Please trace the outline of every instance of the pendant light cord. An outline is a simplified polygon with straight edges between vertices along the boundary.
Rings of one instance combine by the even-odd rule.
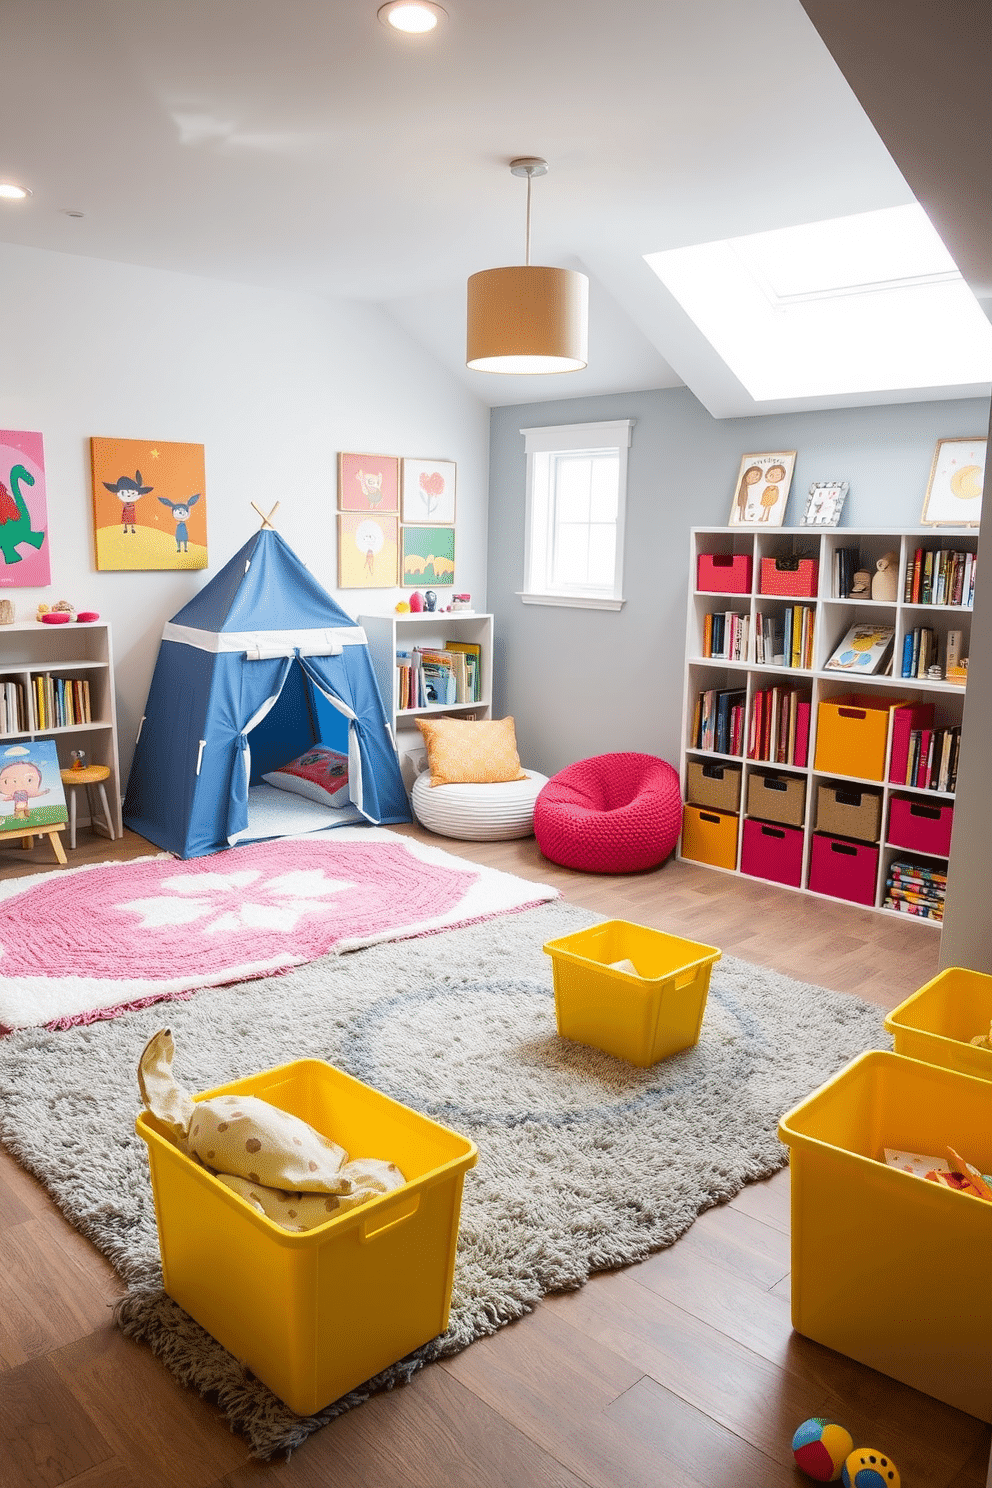
[[[532,174],[528,171],[527,178],[526,221],[525,250],[525,265],[530,266],[531,242],[531,202]]]

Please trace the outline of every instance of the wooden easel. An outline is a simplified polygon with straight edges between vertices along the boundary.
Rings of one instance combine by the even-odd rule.
[[[59,835],[65,828],[65,823],[54,823],[49,825],[35,826],[26,834],[24,828],[10,828],[0,831],[0,846],[9,839],[20,837],[24,848],[30,851],[33,847],[35,836],[48,837],[58,863],[63,866],[67,866],[67,859]]]

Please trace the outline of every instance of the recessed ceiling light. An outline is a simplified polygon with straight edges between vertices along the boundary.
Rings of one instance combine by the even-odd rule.
[[[446,19],[446,12],[431,0],[392,0],[379,8],[377,13],[380,21],[400,31],[410,34],[423,34],[434,30],[442,20]]]
[[[32,196],[31,190],[25,187],[9,182],[0,182],[0,199],[20,200]]]

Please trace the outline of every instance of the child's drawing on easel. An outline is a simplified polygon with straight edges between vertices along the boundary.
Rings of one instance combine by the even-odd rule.
[[[51,740],[37,740],[29,743],[19,743],[0,749],[0,833],[17,831],[23,834],[35,829],[66,822],[68,815],[55,743]]]

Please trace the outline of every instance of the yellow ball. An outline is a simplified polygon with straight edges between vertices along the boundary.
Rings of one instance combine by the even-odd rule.
[[[895,1465],[887,1455],[872,1447],[860,1447],[852,1451],[845,1461],[842,1473],[843,1488],[901,1488],[900,1475]]]
[[[395,606],[395,612],[400,613],[410,613],[410,604],[405,601],[399,601]]]

